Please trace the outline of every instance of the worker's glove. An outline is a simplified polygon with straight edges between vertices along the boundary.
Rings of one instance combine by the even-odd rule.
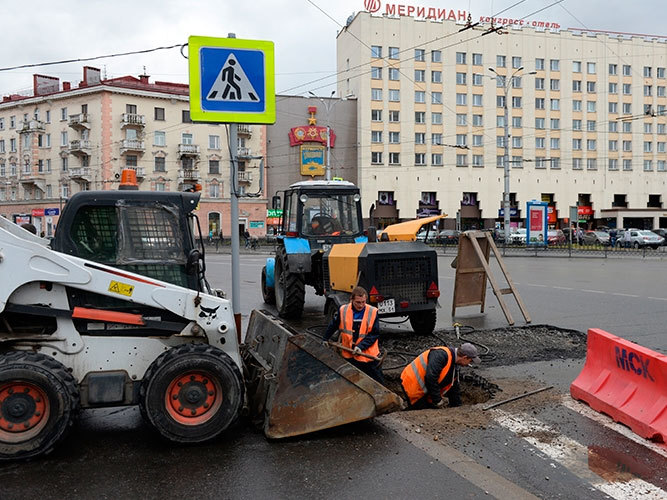
[[[442,399],[433,405],[437,409],[443,408],[444,406],[444,400]]]
[[[362,352],[362,350],[357,346],[355,346],[353,350],[353,353],[356,354],[361,354]]]
[[[328,340],[324,340],[323,339],[322,344],[324,347],[329,347],[330,345]]]

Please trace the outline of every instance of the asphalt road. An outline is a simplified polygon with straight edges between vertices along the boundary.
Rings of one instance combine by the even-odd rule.
[[[85,411],[64,444],[47,457],[27,463],[0,465],[0,499],[63,498],[357,498],[361,497],[406,498],[421,496],[432,498],[665,498],[667,494],[667,447],[651,444],[569,398],[567,388],[581,367],[581,360],[562,360],[479,370],[489,380],[527,386],[555,385],[538,404],[508,404],[484,413],[479,407],[442,410],[437,413],[398,413],[296,439],[270,442],[248,424],[241,424],[216,441],[202,446],[180,447],[164,443],[143,424],[136,408]],[[534,322],[581,330],[596,326],[664,353],[667,349],[663,325],[667,319],[667,292],[660,277],[665,265],[659,260],[532,258],[506,258],[507,266]],[[265,255],[252,253],[241,255],[241,299],[244,327],[251,309],[263,307],[258,280]],[[488,289],[486,313],[480,314],[475,307],[459,309],[456,321],[480,329],[508,326],[493,294]],[[441,298],[438,329],[451,328],[451,298],[455,271],[449,265],[451,255],[439,258]],[[231,287],[230,255],[210,255],[207,268],[212,285],[229,291]],[[308,291],[304,321],[295,327],[322,322],[323,299]],[[523,323],[518,309],[510,297],[505,295],[518,326]]]

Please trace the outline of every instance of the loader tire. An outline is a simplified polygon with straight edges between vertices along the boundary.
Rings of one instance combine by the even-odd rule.
[[[76,381],[64,365],[52,358],[38,353],[19,351],[12,351],[0,356],[0,461],[26,459],[50,453],[57,444],[64,438],[72,424],[73,418],[79,407],[79,395]]]
[[[435,329],[437,318],[437,313],[435,309],[432,310],[416,312],[409,315],[410,324],[414,332],[419,335],[431,335]]]
[[[213,439],[229,427],[238,419],[244,400],[244,387],[240,370],[231,357],[219,349],[207,344],[186,344],[166,351],[153,361],[146,372],[140,388],[140,410],[146,421],[157,430],[160,435],[171,441],[181,443],[197,443]]]
[[[303,312],[305,297],[305,283],[303,275],[299,273],[290,273],[287,262],[287,255],[285,250],[282,246],[278,251],[275,263],[275,275],[274,286],[276,307],[280,317],[288,319],[296,319],[300,318]]]
[[[267,287],[266,282],[266,266],[263,266],[261,274],[261,287],[263,299],[265,303],[270,305],[274,305],[276,300],[275,295],[275,289]]]

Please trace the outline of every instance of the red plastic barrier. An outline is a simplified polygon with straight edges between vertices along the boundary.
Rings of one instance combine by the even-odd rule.
[[[627,425],[638,435],[662,443],[667,442],[667,356],[658,353],[599,329],[589,329],[586,361],[581,373],[570,386],[570,391],[573,398],[588,403],[594,410],[608,415],[616,421]]]

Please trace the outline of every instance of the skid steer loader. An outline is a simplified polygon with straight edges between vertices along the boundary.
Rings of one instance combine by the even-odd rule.
[[[193,236],[198,226],[194,213],[199,201],[199,193],[165,193],[130,191],[85,192],[74,195],[64,208],[51,249],[46,241],[0,217],[0,460],[31,458],[49,452],[63,439],[79,409],[138,405],[145,420],[166,439],[181,443],[196,443],[212,439],[236,422],[245,403],[268,437],[293,436],[367,418],[401,408],[401,399],[336,357],[326,348],[260,311],[253,311],[243,355],[247,362],[247,382],[230,302],[212,290],[206,280],[203,249]],[[341,411],[340,402],[355,400],[351,408]]]

